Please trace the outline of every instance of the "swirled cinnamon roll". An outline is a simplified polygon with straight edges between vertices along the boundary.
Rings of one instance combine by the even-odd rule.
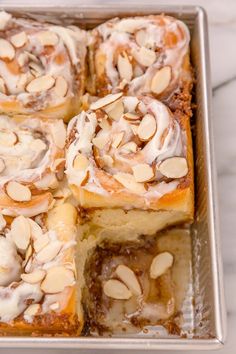
[[[66,155],[66,171],[71,188],[80,205],[85,208],[99,208],[93,212],[94,222],[103,227],[110,227],[115,224],[118,228],[130,223],[135,227],[143,220],[144,224],[139,226],[152,234],[157,229],[165,226],[170,223],[174,223],[193,219],[193,190],[192,147],[189,120],[183,115],[172,114],[164,104],[150,97],[140,97],[122,96],[122,93],[108,95],[91,104],[89,111],[83,112],[71,121],[68,128],[68,146]],[[116,218],[114,208],[120,208]],[[143,210],[148,211],[144,215]]]
[[[173,109],[183,109],[190,115],[190,107],[192,79],[191,70],[189,59],[189,45],[190,37],[188,28],[183,22],[169,16],[161,15],[156,16],[138,17],[121,19],[117,18],[110,20],[94,29],[92,33],[92,38],[90,48],[91,91],[95,94],[102,96],[112,92],[123,91],[128,95],[132,95],[149,94],[168,104]]]
[[[181,313],[190,278],[191,242],[189,231],[181,229],[173,229],[154,236],[143,236],[135,238],[130,234],[128,238],[120,232],[119,238],[102,237],[100,232],[82,242],[82,249],[87,251],[87,257],[84,270],[85,284],[83,297],[89,324],[90,333],[94,335],[107,335],[136,332],[147,335],[161,335],[163,329],[155,326],[163,326],[172,334],[182,334],[183,317]]]
[[[10,117],[1,115],[0,118],[0,209],[3,214],[13,216],[22,215],[30,217],[48,211],[53,199],[51,192],[57,188],[64,168],[65,161],[64,154],[64,150],[66,135],[66,130],[62,120],[35,118]]]
[[[38,216],[35,220],[19,216],[12,220],[6,219],[0,213],[0,322],[0,333],[5,334],[30,334],[34,335],[79,334],[83,324],[82,313],[77,304],[75,258],[75,237],[77,213],[74,207],[68,203],[52,209],[48,214]]]
[[[80,105],[80,100],[84,90],[85,66],[86,44],[86,33],[78,28],[73,26],[69,28],[41,23],[21,18],[15,18],[5,12],[0,12],[0,112],[11,114],[28,114],[33,115],[39,112],[47,117],[60,118],[68,120],[79,111]]]

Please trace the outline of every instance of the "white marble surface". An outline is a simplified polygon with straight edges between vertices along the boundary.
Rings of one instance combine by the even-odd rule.
[[[236,353],[236,281],[236,238],[235,234],[236,226],[236,196],[236,0],[203,0],[199,1],[187,0],[169,0],[168,3],[175,4],[191,4],[203,6],[207,10],[210,26],[210,40],[212,73],[213,103],[214,134],[216,153],[219,190],[220,212],[220,220],[224,267],[227,311],[228,317],[228,333],[226,345],[221,351],[222,354],[232,354]],[[56,4],[79,4],[80,0],[51,0]],[[83,3],[109,3],[105,0],[84,0]],[[53,351],[48,351],[48,354],[65,354],[69,351]],[[19,4],[27,2],[22,0],[8,0],[8,3],[15,3]],[[133,3],[139,0],[118,0],[121,5],[123,1]],[[40,0],[40,4],[45,4],[50,3],[50,0]],[[33,353],[37,354],[38,351],[28,350],[21,353]],[[13,354],[13,350],[5,351],[0,353],[9,354]],[[148,1],[140,0],[147,5]],[[34,4],[35,0],[28,1]],[[0,6],[4,2],[0,0]],[[167,3],[163,0],[159,3]]]

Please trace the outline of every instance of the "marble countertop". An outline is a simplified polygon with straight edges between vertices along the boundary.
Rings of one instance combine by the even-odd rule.
[[[236,352],[236,283],[235,279],[236,273],[236,238],[234,234],[236,227],[236,219],[235,215],[236,203],[236,0],[198,0],[169,0],[168,3],[177,5],[181,4],[196,5],[202,6],[207,10],[209,22],[212,78],[213,96],[213,110],[214,132],[219,191],[221,236],[223,253],[224,269],[224,275],[226,298],[228,326],[228,332],[227,341],[224,347],[221,351],[222,354],[232,354]],[[56,4],[79,4],[80,0],[53,0],[52,2]],[[110,2],[105,0],[85,0],[80,2],[88,4],[93,3]],[[47,354],[65,354],[69,352],[65,350],[56,351],[51,350]],[[39,350],[23,350],[21,354],[32,353],[37,354]],[[19,4],[27,2],[20,0],[8,0],[8,3],[15,3]],[[0,352],[6,354],[13,354],[12,350],[5,350]],[[40,0],[40,4],[45,4],[50,3],[50,0]],[[128,0],[131,4],[139,0]],[[35,0],[28,0],[28,3],[35,3]],[[127,0],[119,0],[119,3],[127,2]],[[161,0],[162,4],[168,2]],[[149,2],[145,0],[145,5]],[[192,354],[201,352],[191,352]]]

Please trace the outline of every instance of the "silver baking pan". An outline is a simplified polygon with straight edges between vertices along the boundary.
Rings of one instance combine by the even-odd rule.
[[[90,5],[66,6],[66,0],[64,6],[52,6],[42,7],[38,5],[29,7],[26,2],[19,6],[16,1],[10,5],[1,1],[1,8],[11,12],[18,16],[29,16],[41,20],[51,21],[55,23],[76,24],[88,29],[108,19],[116,16],[139,15],[163,13],[170,14],[182,20],[188,25],[191,32],[191,58],[196,77],[196,92],[195,97],[196,109],[193,119],[195,166],[196,211],[195,222],[192,227],[192,281],[183,306],[184,324],[184,333],[181,337],[162,334],[158,337],[149,336],[139,336],[112,338],[96,337],[69,337],[63,338],[33,337],[0,337],[0,348],[42,348],[67,349],[67,351],[74,349],[84,353],[140,351],[171,350],[207,350],[219,348],[224,344],[226,332],[225,310],[224,303],[224,288],[222,278],[221,247],[219,237],[217,193],[212,131],[211,92],[207,20],[206,14],[202,8],[189,6],[160,6],[153,0],[151,5],[136,3],[121,5],[115,2],[110,6],[103,5],[94,6]]]

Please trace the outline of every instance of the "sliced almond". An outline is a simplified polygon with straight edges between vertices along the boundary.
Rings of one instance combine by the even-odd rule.
[[[36,76],[34,77],[39,77],[43,75],[44,71],[43,67],[37,63],[36,63],[32,61],[32,62],[29,63],[29,67],[31,70],[32,75]]]
[[[94,102],[90,105],[90,109],[92,110],[96,110],[105,107],[121,98],[123,94],[121,91],[120,93],[114,94],[110,94],[100,99],[99,99],[95,102]]]
[[[75,158],[73,162],[73,167],[75,170],[79,170],[81,171],[86,170],[89,165],[89,161],[86,156],[85,156],[82,154],[78,153],[78,154]]]
[[[63,266],[56,266],[49,269],[45,278],[41,284],[41,289],[46,293],[52,294],[61,292],[63,291],[65,287],[73,285],[75,280],[74,274],[72,270],[68,269]]]
[[[44,247],[37,253],[36,258],[40,263],[45,263],[49,262],[55,258],[61,249],[62,245],[63,244],[59,241],[53,241],[48,244],[48,245]]]
[[[65,97],[67,93],[68,89],[68,84],[66,80],[65,81],[64,77],[60,76],[56,78],[55,86],[54,89],[57,95],[61,97]]]
[[[164,274],[173,264],[174,258],[172,254],[168,252],[163,252],[159,254],[158,254],[152,261],[150,269],[150,277],[153,279],[155,279]]]
[[[0,77],[0,93],[6,94],[6,86],[4,81],[3,78]]]
[[[30,243],[26,251],[24,261],[23,260],[22,265],[25,269],[25,272],[28,272],[30,269],[31,264],[30,260],[32,260],[31,255],[32,257],[33,249],[31,245]]]
[[[99,149],[103,149],[110,139],[108,134],[107,136],[104,135],[100,135],[102,136],[98,136],[94,138],[93,137],[92,143]]]
[[[106,131],[111,129],[111,126],[108,120],[109,119],[104,118],[99,122],[99,127],[100,125],[101,129],[106,130]]]
[[[146,192],[146,190],[143,184],[141,183],[136,182],[134,176],[128,173],[118,173],[112,176],[126,188],[132,192],[138,194],[142,194]]]
[[[28,217],[28,221],[30,225],[31,231],[31,235],[34,240],[36,240],[38,238],[43,236],[43,232],[42,229],[38,223],[33,220],[29,218]]]
[[[156,54],[153,50],[143,47],[142,47],[138,50],[134,50],[133,49],[132,54],[136,60],[137,60],[139,64],[145,67],[148,67],[152,65],[156,60]]]
[[[15,50],[11,43],[8,41],[4,39],[0,38],[0,57],[1,59],[5,59],[12,60],[15,56]]]
[[[0,231],[1,231],[5,228],[6,224],[7,224],[5,219],[1,213],[0,215]]]
[[[124,284],[118,280],[114,279],[110,279],[104,283],[103,290],[106,296],[107,296],[114,299],[121,300],[126,300],[132,297],[132,295],[131,291],[127,288],[125,284]]]
[[[29,80],[29,76],[28,72],[27,74],[25,73],[21,73],[23,74],[20,74],[16,84],[17,89],[22,90],[24,90],[26,85]]]
[[[148,34],[146,30],[142,29],[140,30],[135,33],[135,39],[137,43],[140,47],[144,46],[145,47],[147,40]]]
[[[0,159],[0,174],[4,171],[6,166],[5,167],[5,163],[3,159],[1,157]]]
[[[50,89],[54,86],[55,80],[51,75],[44,75],[34,79],[27,85],[26,90],[30,93],[35,93],[45,91]]]
[[[46,271],[42,269],[36,269],[31,273],[27,273],[21,274],[21,279],[26,282],[31,284],[35,284],[41,281],[45,277],[46,273]]]
[[[14,35],[10,38],[11,43],[15,46],[13,47],[19,48],[23,46],[24,46],[27,41],[27,36],[25,32],[23,31]]]
[[[4,131],[0,131],[0,145],[8,147],[15,145],[17,143],[18,139],[17,135],[13,132]]]
[[[117,148],[121,143],[124,136],[124,132],[119,132],[121,133],[114,134],[113,137],[112,147]]]
[[[171,78],[171,68],[170,66],[166,66],[164,67],[158,71],[156,73],[152,79],[151,84],[151,91],[156,94],[158,95],[162,93],[168,86],[170,84]]]
[[[151,168],[148,164],[142,163],[144,164],[138,164],[132,167],[133,172],[135,180],[138,182],[146,182],[151,180],[154,176],[154,171],[152,167]]]
[[[132,113],[128,112],[124,114],[123,117],[125,119],[131,122],[138,121],[141,119],[140,115],[136,114],[138,113]]]
[[[53,46],[57,44],[59,40],[57,34],[51,31],[44,31],[37,33],[37,39],[40,41],[41,45],[46,46],[51,45]]]
[[[18,249],[22,250],[26,250],[29,244],[30,240],[31,232],[30,225],[28,221],[23,215],[16,217],[13,221],[11,225],[11,234],[12,238]]]
[[[27,55],[28,59],[29,59],[34,62],[36,63],[40,63],[41,62],[38,57],[36,57],[33,53],[26,51],[23,52]]]
[[[135,65],[134,70],[134,77],[136,78],[142,76],[144,73],[143,69],[138,65]]]
[[[130,268],[125,265],[119,265],[116,269],[116,273],[117,275],[123,282],[131,292],[132,294],[137,296],[141,295],[142,291],[139,283],[137,278],[135,274]]]
[[[27,63],[29,58],[27,54],[28,53],[22,52],[24,53],[20,53],[17,58],[17,61],[20,67],[22,67]]]
[[[103,155],[102,160],[104,161],[105,165],[109,166],[107,167],[112,167],[114,163],[114,162],[113,158],[109,155]]]
[[[58,148],[62,149],[65,147],[66,137],[66,129],[64,124],[62,120],[58,120],[52,125],[51,130],[54,142]]]
[[[138,133],[138,125],[131,124],[130,127],[134,135],[137,135]]]
[[[49,244],[50,240],[50,239],[47,233],[44,234],[37,238],[36,239],[34,242],[34,248],[37,253],[39,252],[45,247]]]
[[[135,153],[137,150],[137,144],[134,142],[129,142],[127,143],[123,145],[122,144],[121,151],[123,153],[132,153],[130,152]]]
[[[157,128],[156,121],[153,115],[152,115],[148,113],[143,118],[139,126],[138,125],[137,133],[139,137],[142,141],[146,141],[151,139],[154,135],[156,131]]]
[[[122,54],[124,55],[119,54],[118,57],[117,66],[120,77],[123,81],[123,79],[127,81],[128,82],[130,82],[132,78],[133,74],[132,64],[130,62],[128,58],[126,53]]]
[[[118,100],[117,102],[113,103],[105,108],[105,110],[109,117],[110,118],[117,121],[118,120],[121,118],[124,112],[124,106],[122,100]]]
[[[19,183],[14,181],[10,181],[7,185],[6,187],[6,191],[9,197],[15,201],[20,202],[30,201],[31,199],[31,192],[29,188]]]
[[[34,316],[38,314],[40,312],[41,308],[40,304],[32,304],[24,311],[24,315],[27,316]]]
[[[161,163],[158,168],[158,169],[162,174],[168,178],[180,178],[186,176],[188,172],[188,168],[186,159],[182,157],[170,157],[172,158],[168,158],[162,162]]]

